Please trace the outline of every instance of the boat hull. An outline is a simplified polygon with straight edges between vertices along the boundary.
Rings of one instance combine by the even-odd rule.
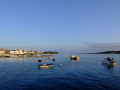
[[[112,66],[116,66],[116,61],[113,61],[111,62],[103,60],[102,63],[103,64]]]
[[[48,64],[39,64],[37,65],[41,68],[49,68],[54,67],[54,64],[52,63]]]

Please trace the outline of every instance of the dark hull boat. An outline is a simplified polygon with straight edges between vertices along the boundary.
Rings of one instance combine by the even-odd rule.
[[[48,64],[38,64],[38,67],[43,68],[49,68],[54,67],[54,63],[50,63]]]
[[[106,57],[108,58],[104,58],[106,59],[102,61],[102,64],[106,64],[112,66],[116,66],[116,62],[113,58],[109,57]]]
[[[72,59],[70,60],[80,60],[80,57],[75,57],[73,54],[70,58]]]

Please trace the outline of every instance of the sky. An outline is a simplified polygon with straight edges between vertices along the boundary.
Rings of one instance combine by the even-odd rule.
[[[114,50],[120,50],[120,0],[0,0],[0,48],[28,48],[39,49],[37,48],[44,49],[58,49],[69,50],[84,51],[88,52],[91,51]]]

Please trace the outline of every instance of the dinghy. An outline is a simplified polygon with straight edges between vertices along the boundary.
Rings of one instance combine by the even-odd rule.
[[[71,60],[80,60],[80,57],[77,57],[73,55],[69,58],[71,58]]]
[[[50,63],[48,64],[39,64],[37,65],[41,68],[49,68],[54,67],[54,63]]]

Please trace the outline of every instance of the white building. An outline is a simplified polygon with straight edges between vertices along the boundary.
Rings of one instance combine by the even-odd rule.
[[[0,49],[0,54],[5,54],[7,50],[8,49]]]
[[[27,51],[26,50],[16,49],[17,50],[12,50],[11,49],[10,54],[19,55],[27,54]]]
[[[0,54],[4,54],[5,52],[6,51],[0,50]]]

